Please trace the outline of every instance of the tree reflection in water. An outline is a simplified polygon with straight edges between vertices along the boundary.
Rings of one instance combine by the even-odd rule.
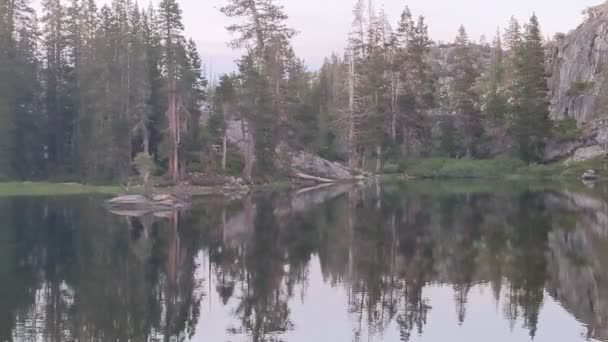
[[[608,207],[602,196],[558,190],[532,191],[529,187],[468,191],[443,183],[404,186],[362,187],[335,186],[315,192],[265,194],[230,203],[214,200],[200,200],[190,212],[172,213],[158,217],[125,217],[108,214],[99,208],[99,197],[33,198],[0,198],[0,281],[0,340],[91,341],[183,341],[206,333],[197,329],[207,317],[200,312],[210,294],[221,298],[220,304],[231,309],[226,333],[253,341],[287,341],[290,333],[299,329],[292,311],[296,302],[306,303],[308,291],[315,291],[310,273],[312,259],[319,262],[323,285],[343,289],[354,340],[380,340],[387,331],[396,328],[403,342],[423,334],[432,311],[446,303],[435,302],[427,290],[437,286],[452,287],[455,323],[466,324],[472,289],[486,286],[512,328],[522,324],[534,338],[547,293],[587,326],[587,338],[608,339],[608,264]]]

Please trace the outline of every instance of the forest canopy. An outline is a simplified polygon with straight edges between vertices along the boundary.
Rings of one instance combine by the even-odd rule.
[[[218,82],[209,83],[198,49],[206,49],[185,36],[181,10],[177,0],[161,0],[158,5],[141,8],[135,0],[115,0],[98,8],[95,0],[43,0],[40,13],[36,13],[29,0],[0,0],[0,179],[45,179],[111,183],[126,182],[136,174],[135,156],[149,156],[156,174],[174,183],[194,175],[237,175],[249,180],[291,176],[291,152],[304,150],[357,169],[382,172],[386,165],[403,159],[436,156],[455,158],[491,158],[504,155],[515,156],[527,162],[540,161],[544,143],[551,133],[545,65],[545,46],[536,15],[523,25],[512,18],[504,32],[498,30],[492,44],[471,42],[464,25],[455,33],[454,43],[435,43],[429,35],[427,21],[405,7],[396,23],[391,23],[386,12],[370,10],[363,0],[355,1],[347,49],[328,56],[319,70],[311,70],[290,45],[296,30],[287,24],[287,10],[276,0],[226,0],[220,11],[234,23],[227,28],[235,39],[226,43],[244,53],[237,61],[238,71],[216,77]]]

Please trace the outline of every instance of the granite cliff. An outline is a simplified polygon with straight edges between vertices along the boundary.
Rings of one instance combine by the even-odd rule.
[[[600,5],[589,8],[585,11],[587,17],[583,23],[577,28],[566,35],[557,35],[555,41],[551,43],[549,55],[548,71],[551,76],[549,80],[551,103],[551,118],[556,119],[575,118],[580,127],[595,120],[608,118],[608,111],[604,112],[598,105],[598,98],[604,87],[608,87],[608,70],[603,67],[608,64],[608,2]]]

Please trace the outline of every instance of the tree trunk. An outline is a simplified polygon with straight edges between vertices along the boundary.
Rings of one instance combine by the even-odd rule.
[[[177,106],[176,82],[174,78],[170,82],[169,97],[169,104],[167,112],[167,117],[169,125],[170,144],[169,161],[169,174],[172,180],[175,182],[179,181],[179,126],[179,122]]]
[[[357,153],[356,142],[356,135],[355,112],[356,107],[355,102],[355,73],[354,50],[352,50],[349,60],[349,74],[348,78],[349,94],[349,99],[347,119],[347,140],[349,159],[349,166],[353,168],[358,168],[359,164],[359,157]]]
[[[227,158],[227,135],[228,134],[224,133],[222,144],[222,158],[221,167],[224,172],[226,170]]]
[[[381,170],[382,164],[382,148],[379,144],[376,148],[376,153],[377,157],[376,162],[376,171],[378,174]]]
[[[241,127],[242,135],[245,140],[244,166],[243,170],[242,175],[245,180],[251,180],[253,167],[253,153],[254,149],[253,142],[253,138],[251,133],[249,123],[246,128],[245,121],[241,121]]]
[[[142,131],[143,133],[143,146],[144,152],[146,155],[150,155],[150,143],[149,132],[144,122],[144,127]]]

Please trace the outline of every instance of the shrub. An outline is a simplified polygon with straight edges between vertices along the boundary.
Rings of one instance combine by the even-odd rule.
[[[488,160],[456,160],[446,164],[440,171],[440,177],[459,178],[499,178],[513,173],[524,165],[522,161],[514,159],[501,157],[496,159]]]
[[[134,159],[133,164],[141,178],[145,191],[148,192],[149,188],[149,182],[150,176],[155,172],[156,166],[152,157],[148,154],[143,152],[137,154]]]
[[[552,131],[554,137],[560,141],[569,141],[576,140],[580,138],[582,134],[581,130],[578,128],[576,120],[572,118],[565,118],[567,119],[560,120],[555,122]]]
[[[565,95],[574,97],[575,96],[579,96],[584,94],[588,92],[593,87],[593,83],[591,82],[573,82]]]
[[[382,171],[386,174],[393,174],[400,173],[400,168],[398,164],[392,163],[386,163],[383,167]]]
[[[410,176],[422,178],[500,178],[515,172],[525,165],[522,161],[504,157],[486,160],[434,158],[418,159],[409,159],[401,162],[401,168],[403,172]]]

